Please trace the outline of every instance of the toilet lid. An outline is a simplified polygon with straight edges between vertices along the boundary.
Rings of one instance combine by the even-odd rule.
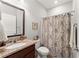
[[[45,53],[49,53],[49,52],[48,48],[44,47],[40,47],[38,50],[41,52]]]

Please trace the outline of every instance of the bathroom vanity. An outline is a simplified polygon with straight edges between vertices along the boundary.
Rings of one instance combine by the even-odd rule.
[[[7,58],[34,58],[35,56],[35,44],[32,45],[23,49],[12,54],[6,57]]]
[[[24,40],[20,42],[14,44],[10,46],[4,46],[5,50],[5,51],[0,53],[0,57],[3,58],[35,58],[35,43],[38,41],[34,40],[30,40],[26,39],[27,40]]]

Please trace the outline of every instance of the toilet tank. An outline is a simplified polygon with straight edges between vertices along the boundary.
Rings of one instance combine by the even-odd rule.
[[[35,43],[35,47],[37,50],[40,46],[40,40],[39,38],[36,44]]]

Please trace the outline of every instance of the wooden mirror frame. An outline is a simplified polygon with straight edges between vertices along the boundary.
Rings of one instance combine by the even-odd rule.
[[[25,10],[15,6],[9,3],[5,2],[1,0],[0,2],[7,5],[17,9],[23,11],[23,33],[22,34],[12,35],[7,36],[9,37],[13,37],[18,36],[25,35]]]

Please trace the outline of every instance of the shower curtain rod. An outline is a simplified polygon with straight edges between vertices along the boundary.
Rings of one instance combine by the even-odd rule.
[[[71,14],[72,17],[75,12],[74,10],[73,10],[69,12],[67,12]]]
[[[74,15],[75,11],[76,10],[72,10],[72,11],[65,12],[60,14],[54,15],[52,16],[63,15],[64,15],[68,13],[72,16]],[[46,16],[49,17],[53,17],[51,16]],[[45,18],[45,17],[44,16],[44,18]]]

